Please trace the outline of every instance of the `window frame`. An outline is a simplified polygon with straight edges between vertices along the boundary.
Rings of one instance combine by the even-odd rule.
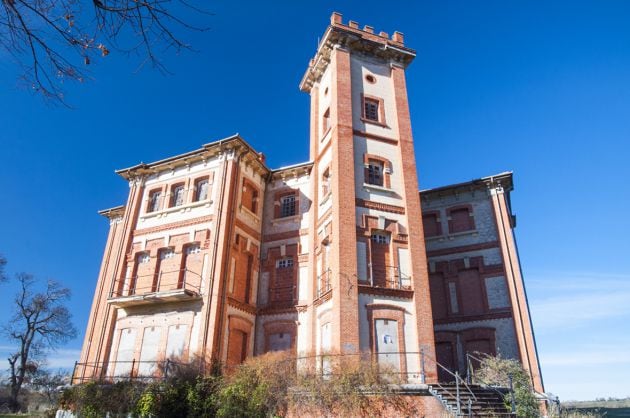
[[[177,183],[172,185],[170,189],[171,191],[170,202],[169,207],[176,207],[183,206],[186,202],[186,188],[184,183]],[[182,198],[178,202],[178,198]]]
[[[295,216],[298,214],[298,199],[296,194],[286,194],[288,195],[281,196],[279,200],[280,200],[279,217],[283,218]]]
[[[161,210],[161,201],[163,190],[161,189],[154,189],[149,192],[148,201],[146,213],[150,213],[157,212]]]
[[[385,118],[384,101],[382,98],[365,94],[361,94],[361,120],[366,123],[376,124],[382,126],[387,126]],[[371,111],[368,112],[368,105],[373,105],[374,107],[373,112]]]

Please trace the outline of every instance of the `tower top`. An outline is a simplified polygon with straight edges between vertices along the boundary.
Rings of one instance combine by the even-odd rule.
[[[330,19],[330,24],[319,44],[315,56],[310,60],[309,65],[300,83],[300,91],[309,92],[314,84],[319,81],[330,60],[331,51],[336,47],[346,48],[354,52],[375,57],[396,63],[404,68],[415,58],[416,54],[414,50],[404,46],[404,34],[395,30],[391,38],[387,32],[382,31],[376,34],[372,26],[366,25],[361,29],[356,21],[348,21],[347,25],[343,23],[341,13],[333,12]]]

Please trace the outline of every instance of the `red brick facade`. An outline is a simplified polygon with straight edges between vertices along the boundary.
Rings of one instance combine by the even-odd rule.
[[[127,205],[102,212],[110,219],[111,225],[80,362],[75,379],[112,377],[125,361],[199,355],[233,366],[253,355],[274,350],[290,350],[297,355],[370,352],[378,354],[382,344],[392,344],[408,354],[397,357],[395,367],[417,379],[420,373],[419,351],[455,370],[460,369],[462,353],[477,351],[493,353],[507,350],[522,361],[534,375],[536,387],[542,389],[529,315],[512,232],[511,214],[505,189],[485,179],[461,192],[457,185],[419,194],[405,74],[416,53],[405,46],[399,31],[392,37],[342,23],[340,14],[333,14],[330,26],[299,87],[311,96],[310,162],[270,171],[263,158],[238,135],[208,144],[197,150],[150,164],[142,164],[117,172],[131,184]],[[427,383],[441,379],[434,362],[427,362],[424,370]],[[377,320],[392,334],[377,342]],[[141,373],[132,366],[125,373]],[[482,186],[483,192],[469,193]]]

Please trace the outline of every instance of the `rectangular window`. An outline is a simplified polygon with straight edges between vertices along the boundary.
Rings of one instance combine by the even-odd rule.
[[[457,287],[455,282],[448,282],[448,286],[449,298],[451,310],[452,313],[455,314],[459,313],[459,309],[457,295]]]
[[[330,168],[328,168],[323,172],[322,179],[322,197],[326,197],[330,192],[330,178],[331,180],[330,172]]]
[[[160,253],[160,259],[162,260],[169,259],[173,258],[174,254],[174,250],[172,249],[162,249],[164,250],[160,250],[159,255]]]
[[[243,187],[241,201],[242,205],[256,215],[257,209],[258,192],[253,186],[253,185],[248,182],[244,182]]]
[[[184,204],[184,185],[177,185],[173,187],[171,194],[171,207],[175,207],[180,206]]]
[[[285,258],[276,261],[276,268],[279,269],[285,268],[289,268],[293,267],[294,263],[292,258]]]
[[[296,195],[288,195],[290,196],[285,196],[281,198],[281,207],[280,216],[283,217],[293,216],[296,215]]]
[[[440,220],[439,219],[438,214],[432,213],[434,214],[424,214],[423,219],[424,233],[425,237],[432,237],[442,235],[441,228]]]
[[[379,244],[388,244],[389,242],[389,240],[388,235],[382,234],[372,234],[371,237],[372,242]]]
[[[198,244],[194,244],[186,247],[186,252],[188,255],[192,254],[196,254],[200,253],[200,245]]]
[[[328,109],[324,112],[323,116],[322,125],[322,135],[325,134],[326,134],[330,127],[330,109]]]
[[[379,122],[379,106],[380,104],[378,100],[368,98],[364,98],[364,118],[367,120]]]
[[[137,255],[137,259],[139,264],[145,264],[150,262],[150,255],[146,253],[142,253]]]
[[[207,199],[208,197],[209,182],[206,178],[201,180],[196,181],[195,192],[195,201],[202,201]]]
[[[370,184],[379,186],[383,186],[383,164],[379,162],[375,161],[370,161],[368,166],[367,173],[367,184]]]
[[[147,212],[154,212],[159,210],[160,209],[160,205],[161,191],[159,190],[155,190],[150,193],[149,198],[149,203]]]
[[[449,213],[450,220],[449,225],[449,232],[454,233],[475,230],[474,220],[472,216],[472,212],[467,207],[451,210]]]

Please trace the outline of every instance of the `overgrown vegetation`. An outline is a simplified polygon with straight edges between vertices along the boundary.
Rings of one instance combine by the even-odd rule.
[[[518,361],[480,353],[476,353],[480,360],[478,367],[474,370],[474,381],[481,383],[506,388],[510,387],[510,380],[511,378],[513,388],[516,413],[518,417],[529,418],[536,418],[540,416],[539,404],[537,400],[531,383],[531,379],[529,375]],[[511,396],[509,393],[503,397],[507,407],[511,409]]]
[[[119,417],[131,415],[139,417],[258,417],[283,416],[288,413],[321,416],[380,416],[386,411],[395,411],[402,415],[413,415],[415,410],[404,397],[392,396],[394,379],[383,379],[383,370],[368,359],[364,360],[358,356],[349,358],[332,356],[327,360],[324,374],[319,356],[297,361],[285,353],[271,353],[253,358],[221,375],[216,367],[209,376],[194,376],[187,368],[174,370],[165,381],[151,383],[133,382],[121,382],[109,384],[88,383],[68,389],[62,396],[61,408],[73,411],[82,417],[89,418],[102,416]]]

